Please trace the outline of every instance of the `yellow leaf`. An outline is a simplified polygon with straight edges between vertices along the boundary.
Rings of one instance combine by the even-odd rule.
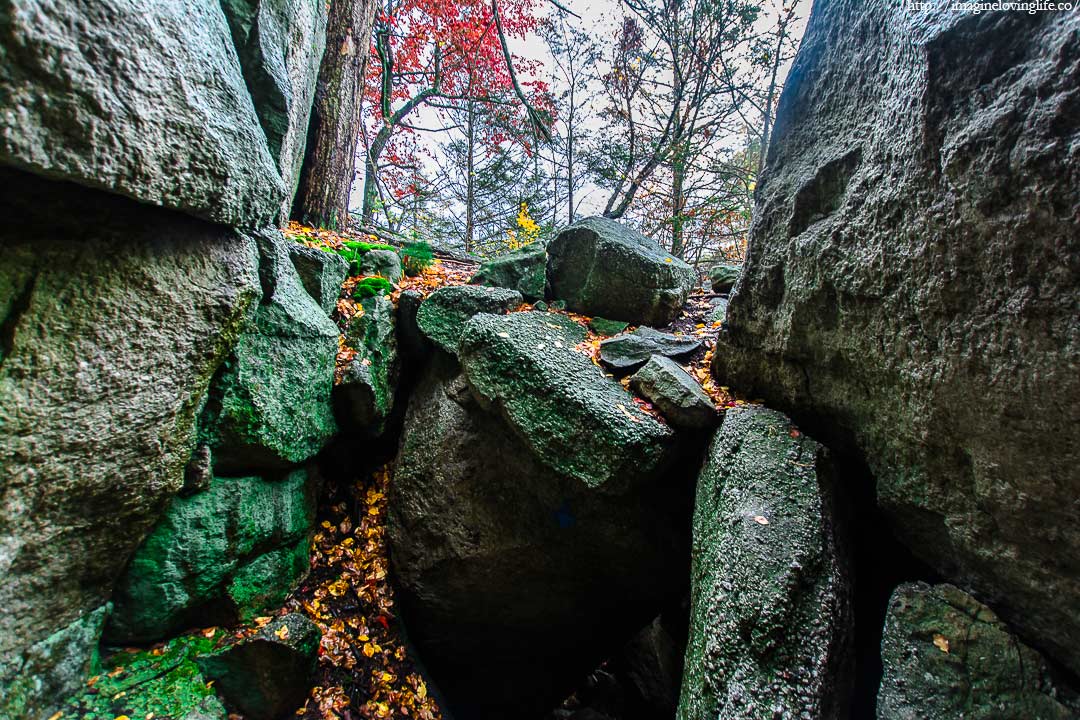
[[[49,717],[48,720],[58,720],[63,716],[63,712],[62,711],[58,711]]]
[[[287,625],[282,625],[279,629],[274,632],[275,636],[282,640],[286,640],[289,636],[289,629]]]
[[[665,263],[671,263],[673,262],[672,258],[668,257],[664,259]]]
[[[949,640],[940,634],[934,634],[933,639],[933,644],[944,653],[949,653],[950,647]]]
[[[372,657],[375,653],[375,648],[373,644],[369,643],[365,643],[362,649],[363,654],[367,657]]]

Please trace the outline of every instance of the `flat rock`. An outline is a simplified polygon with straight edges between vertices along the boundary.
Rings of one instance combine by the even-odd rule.
[[[652,403],[674,427],[698,430],[705,430],[716,426],[720,418],[712,400],[704,391],[698,381],[671,359],[658,355],[653,355],[644,366],[629,379],[631,389]]]
[[[278,720],[283,717],[290,717],[307,699],[316,667],[321,634],[319,627],[304,615],[294,613],[274,618],[253,636],[239,641],[214,654],[199,657],[196,661],[205,676],[215,681],[216,687],[229,705],[238,709],[250,720]]]
[[[912,583],[899,586],[890,599],[882,644],[883,675],[878,697],[877,712],[878,720],[951,720],[958,717],[1009,720],[1064,720],[1080,717],[1080,703],[1069,708],[1059,700],[1055,680],[1043,656],[1021,641],[986,606],[954,586]]]
[[[249,619],[284,599],[308,567],[308,535],[314,521],[316,489],[306,470],[298,470],[281,479],[214,477],[208,490],[173,500],[161,520],[135,553],[114,594],[114,607],[106,632],[112,642],[146,642],[159,640],[198,621],[223,623]]]
[[[648,327],[640,327],[631,333],[604,340],[600,345],[600,361],[609,368],[619,371],[633,371],[643,366],[654,354],[670,358],[685,358],[697,351],[702,345],[701,341],[695,338],[664,333]]]
[[[468,320],[478,313],[506,313],[522,304],[522,296],[518,291],[502,288],[464,285],[442,287],[431,294],[421,305],[417,313],[416,322],[422,334],[443,350],[456,355],[459,338]]]
[[[539,243],[534,243],[516,251],[485,261],[469,281],[472,284],[506,288],[518,291],[526,301],[531,302],[544,299],[545,295],[547,257],[546,247]]]
[[[478,399],[502,417],[539,459],[553,469],[595,488],[618,477],[645,476],[663,464],[672,447],[673,431],[637,409],[630,394],[616,382],[602,374],[576,346],[585,339],[585,329],[565,316],[536,312],[520,312],[506,316],[478,315],[467,323],[457,351],[465,376]]]
[[[678,315],[697,281],[697,275],[690,266],[666,252],[659,244],[627,226],[606,218],[590,217],[564,228],[548,246],[547,282],[551,297],[565,300],[569,309],[587,315],[598,315],[635,324],[665,326]]]
[[[852,629],[851,586],[833,522],[831,473],[819,445],[795,429],[783,414],[760,407],[730,409],[712,443],[698,481],[693,526],[691,621],[677,720],[769,720],[780,717],[828,720],[846,716],[851,678]]]
[[[1080,207],[1080,164],[1067,148],[1080,147],[1080,114],[1071,109],[1080,90],[1079,13],[1068,12],[958,14],[935,2],[912,13],[884,12],[875,4],[848,0],[816,4],[780,104],[765,171],[769,181],[759,186],[749,254],[713,358],[719,382],[795,416],[815,417],[818,440],[870,466],[879,502],[900,540],[948,580],[986,599],[1020,635],[1080,674],[1080,534],[1076,502],[1080,489],[1080,396],[1078,303],[1080,265],[1075,208]]]

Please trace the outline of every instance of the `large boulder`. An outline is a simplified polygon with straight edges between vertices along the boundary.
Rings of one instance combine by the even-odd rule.
[[[604,376],[576,346],[585,339],[585,329],[565,316],[525,311],[505,316],[476,315],[466,326],[457,349],[463,372],[478,400],[501,416],[538,458],[550,468],[597,488],[616,478],[648,477],[668,461],[674,444],[672,431],[635,407],[632,396],[616,382]]]
[[[432,293],[420,306],[416,316],[416,324],[420,331],[439,348],[451,354],[456,353],[459,339],[468,320],[478,313],[506,313],[522,304],[522,297],[519,292],[503,288],[476,286],[445,286]]]
[[[339,382],[333,391],[338,420],[344,425],[376,437],[381,434],[392,409],[401,371],[397,337],[394,305],[389,297],[380,295],[360,300],[361,312],[350,321],[345,342],[357,352],[354,359],[346,365]]]
[[[198,657],[196,662],[205,677],[214,681],[218,690],[230,705],[238,709],[250,720],[276,720],[291,716],[303,705],[311,690],[311,681],[316,668],[321,635],[318,626],[304,615],[293,613],[273,619],[252,636],[237,641],[214,653]]]
[[[262,259],[260,269],[265,295],[253,311],[247,327],[214,383],[200,423],[200,434],[213,452],[216,471],[229,473],[284,469],[296,465],[315,455],[337,431],[331,400],[339,330],[315,300],[307,293],[288,255],[288,247],[277,231],[260,234],[259,243]]]
[[[520,313],[504,317],[480,314],[470,322],[462,341],[464,374],[445,356],[437,356],[411,398],[391,490],[388,532],[404,616],[411,637],[459,718],[539,717],[569,694],[577,681],[648,622],[684,586],[689,490],[669,471],[671,432],[634,408],[630,395],[571,348],[577,332],[545,313]]]
[[[112,0],[108,2],[58,2],[54,0],[4,0],[0,5],[0,62],[5,70],[0,79],[0,162],[43,175],[118,192],[140,201],[184,211],[226,225],[258,227],[268,224],[278,212],[287,192],[250,96],[220,0]],[[313,37],[302,40],[307,46],[322,42]]]
[[[265,135],[268,148],[285,183],[286,191],[278,218],[287,219],[299,179],[318,74],[326,42],[327,3],[322,0],[221,0],[251,99]]]
[[[550,296],[566,301],[568,309],[588,315],[598,315],[635,324],[664,326],[677,317],[697,281],[696,273],[690,266],[666,252],[659,244],[625,225],[603,217],[590,217],[564,228],[548,246],[547,282]]]
[[[193,451],[195,416],[210,380],[242,329],[249,309],[260,297],[256,243],[226,228],[117,197],[0,169],[0,210],[20,222],[0,230],[0,491],[0,574],[0,696],[15,701],[10,685],[24,673],[48,674],[48,660],[25,666],[32,646],[65,632],[74,638],[64,652],[88,661],[97,646],[95,634],[79,628],[110,598],[113,583],[172,495],[183,486],[185,466]],[[40,715],[61,697],[63,688],[51,687],[47,693],[24,696],[23,712],[30,717]],[[78,681],[72,672],[61,685]]]
[[[512,289],[520,292],[525,300],[531,302],[544,299],[545,293],[547,257],[546,246],[541,243],[533,243],[520,249],[486,261],[480,266],[469,282],[474,284]]]
[[[834,518],[832,476],[821,446],[801,433],[780,413],[759,407],[730,409],[713,441],[698,482],[693,521],[691,616],[678,720],[771,720],[778,717],[829,720],[846,716],[851,680],[852,588]]]
[[[640,370],[630,377],[629,384],[632,390],[651,402],[664,416],[667,421],[676,427],[694,430],[709,430],[717,425],[720,417],[714,402],[704,391],[698,381],[671,359],[655,354]]]
[[[935,2],[903,13],[879,3],[844,0],[815,5],[802,46],[783,93],[758,201],[748,258],[728,310],[713,367],[721,383],[786,411],[830,447],[862,457],[875,475],[878,503],[887,511],[901,540],[949,580],[976,594],[1039,647],[1080,672],[1080,518],[1075,501],[1080,491],[1080,437],[1069,430],[1080,425],[1080,332],[1076,289],[1080,284],[1076,207],[1080,207],[1080,164],[1070,149],[1080,144],[1080,54],[1075,49],[1080,17],[1076,12],[954,12]]]
[[[879,720],[950,720],[961,717],[976,720],[1065,720],[1080,717],[1080,705],[1073,696],[1071,708],[1061,701],[1050,669],[1042,655],[1017,639],[990,609],[954,586],[914,583],[898,586],[890,601],[882,644],[883,675],[876,710]]]
[[[208,489],[193,495],[174,499],[156,527],[139,547],[117,587],[106,633],[110,641],[128,643],[158,640],[190,625],[248,620],[283,600],[307,571],[309,532],[314,521],[316,487],[304,469],[281,478],[267,479],[256,477],[234,478],[214,477]]]

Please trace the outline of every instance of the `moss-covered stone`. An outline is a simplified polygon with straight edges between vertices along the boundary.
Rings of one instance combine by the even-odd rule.
[[[331,315],[334,311],[349,269],[348,262],[337,253],[315,248],[311,248],[294,242],[289,244],[288,249],[290,258],[306,291],[318,303],[325,313]]]
[[[62,709],[65,718],[79,718],[83,720],[113,720],[118,717],[143,718],[150,717],[180,720],[225,720],[227,713],[195,662],[195,658],[212,650],[222,637],[220,632],[209,638],[199,634],[173,639],[159,649],[135,652],[119,651],[106,658],[92,685],[67,700]]]
[[[260,269],[265,297],[252,313],[249,326],[211,388],[210,400],[200,422],[200,437],[213,449],[216,470],[233,473],[283,469],[299,464],[317,453],[337,431],[331,401],[339,329],[306,291],[288,256],[286,243],[277,232],[260,235]]]
[[[707,430],[718,424],[719,416],[712,400],[704,391],[699,383],[680,366],[671,359],[654,354],[645,365],[630,378],[629,384],[634,391],[654,404],[673,426],[695,430]]]
[[[708,273],[712,290],[716,293],[730,293],[738,277],[741,267],[740,265],[726,264],[720,264],[711,268]]]
[[[626,330],[629,324],[623,321],[611,320],[600,317],[594,317],[589,320],[589,328],[595,333],[606,336],[613,336]]]
[[[798,432],[785,416],[761,407],[730,409],[709,450],[707,462],[699,477],[693,523],[691,617],[678,720],[773,720],[778,717],[828,720],[845,716],[850,689],[851,591],[833,522],[831,476],[817,443]]]
[[[439,347],[452,354],[457,352],[458,340],[467,321],[478,313],[506,313],[522,304],[522,295],[517,291],[503,288],[476,286],[446,286],[435,291],[421,305],[417,315],[417,324],[421,332]]]
[[[315,515],[315,489],[305,470],[298,470],[281,479],[213,477],[209,490],[174,500],[155,529],[139,548],[115,591],[115,611],[110,618],[107,633],[109,641],[136,642],[158,640],[199,619],[221,621],[250,617],[277,601],[295,585],[307,567],[299,558],[307,552],[306,541]],[[281,554],[266,555],[278,549]]]
[[[547,283],[551,296],[565,300],[569,309],[588,315],[598,315],[635,324],[666,325],[677,316],[697,281],[697,276],[693,268],[663,250],[660,245],[627,226],[606,218],[589,217],[563,229],[548,247]]]
[[[672,430],[636,409],[632,396],[615,381],[598,370],[584,354],[574,349],[585,337],[585,329],[565,316],[525,311],[505,316],[479,314],[467,323],[457,351],[469,385],[481,402],[497,410],[543,463],[594,488],[610,481],[646,476],[669,460],[673,442]]]
[[[878,720],[950,720],[957,718],[976,720],[1062,720],[1080,717],[1080,705],[1066,706],[1059,697],[1049,666],[1039,653],[1017,639],[989,608],[955,586],[915,583],[898,586],[890,600],[882,643],[883,676],[878,696],[877,713]]]
[[[631,371],[640,368],[653,356],[659,356],[671,358],[682,358],[687,357],[699,349],[702,344],[701,340],[693,337],[660,332],[648,327],[640,327],[631,333],[603,340],[600,345],[600,361],[606,366],[616,371]]]
[[[540,243],[534,243],[518,250],[484,262],[469,282],[474,284],[512,289],[520,292],[525,300],[531,302],[544,299],[545,293],[547,256],[546,247]]]
[[[206,677],[215,681],[217,688],[229,705],[239,709],[249,720],[277,720],[291,715],[309,695],[311,678],[315,670],[321,635],[318,627],[304,615],[289,614],[274,619],[254,635],[231,644],[211,654],[198,657],[196,662]]]
[[[394,305],[386,295],[362,299],[360,305],[363,312],[350,321],[346,337],[346,343],[357,351],[355,358],[345,369],[340,382],[334,389],[334,400],[339,420],[353,429],[361,429],[372,436],[381,434],[392,409],[400,372]]]
[[[395,284],[401,280],[403,274],[401,258],[396,251],[383,249],[373,249],[363,254],[358,262],[360,275],[369,276],[379,276]]]

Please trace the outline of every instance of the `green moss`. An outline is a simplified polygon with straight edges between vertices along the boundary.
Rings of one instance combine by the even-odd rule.
[[[390,294],[393,288],[392,284],[384,278],[380,277],[368,277],[361,280],[357,283],[353,295],[354,299],[361,299]]]
[[[405,273],[410,276],[417,276],[434,263],[434,253],[432,247],[427,242],[415,242],[407,245],[400,252]]]
[[[225,716],[224,710],[193,660],[200,655],[210,653],[225,634],[219,631],[209,638],[198,634],[176,638],[157,650],[132,653],[125,651],[115,652],[107,658],[97,679],[82,692],[70,698],[64,705],[64,716],[83,718],[87,720],[109,720],[124,715],[134,718],[144,718],[151,714],[159,718],[180,718],[201,707],[206,714]]]

